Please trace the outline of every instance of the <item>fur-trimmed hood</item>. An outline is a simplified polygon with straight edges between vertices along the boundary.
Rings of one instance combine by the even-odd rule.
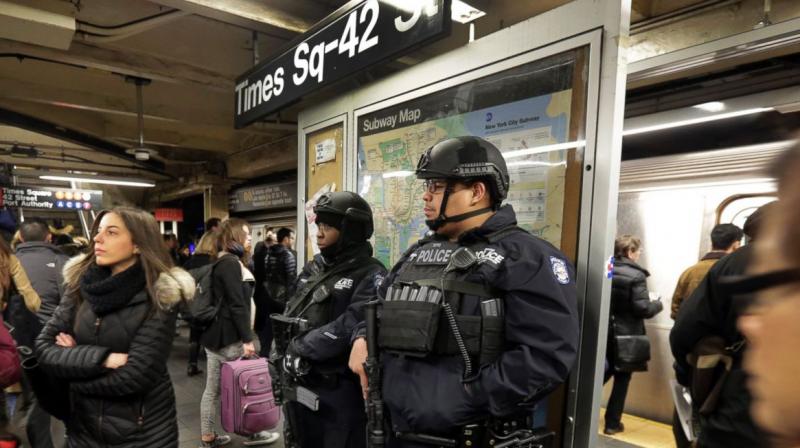
[[[181,268],[177,267],[173,267],[167,272],[162,272],[159,276],[154,285],[155,297],[155,301],[161,309],[167,310],[172,309],[182,301],[190,302],[194,297],[196,286],[194,279],[190,274]],[[72,276],[76,274],[72,272],[75,266],[85,259],[87,255],[82,254],[69,259],[64,267],[63,274],[66,283],[70,283]]]
[[[184,301],[189,302],[194,298],[196,286],[194,279],[190,274],[181,268],[174,267],[168,272],[161,273],[155,284],[155,290],[157,302],[165,309],[173,309],[179,302]]]

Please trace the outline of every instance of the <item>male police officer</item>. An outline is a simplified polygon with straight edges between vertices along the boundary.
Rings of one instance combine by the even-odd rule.
[[[283,351],[282,368],[290,377],[289,382],[303,387],[319,395],[318,410],[314,411],[300,404],[303,400],[296,391],[287,391],[284,395],[290,431],[286,446],[295,443],[302,448],[356,448],[365,446],[365,428],[366,420],[359,381],[347,367],[351,338],[355,327],[363,318],[363,304],[376,296],[376,286],[386,274],[384,266],[372,256],[372,248],[368,241],[373,231],[372,211],[366,201],[353,192],[332,192],[320,197],[314,209],[318,226],[317,241],[322,253],[305,266],[297,281],[296,292],[288,302],[283,316],[275,316],[276,345],[278,352]],[[285,347],[286,336],[278,333],[286,329],[298,335]],[[282,388],[287,389],[289,385],[284,383]]]
[[[383,368],[383,397],[391,422],[388,447],[468,446],[485,448],[502,442],[496,435],[528,425],[527,419],[534,405],[566,379],[575,359],[579,334],[574,270],[563,254],[548,243],[517,227],[515,212],[510,205],[500,206],[509,191],[509,176],[501,152],[490,143],[478,137],[459,137],[440,142],[422,154],[415,174],[424,181],[424,215],[432,234],[412,246],[394,267],[379,289],[382,300],[378,332]],[[356,337],[349,364],[365,384],[366,341]]]

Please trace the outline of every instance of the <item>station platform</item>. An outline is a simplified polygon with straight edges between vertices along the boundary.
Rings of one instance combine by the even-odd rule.
[[[205,373],[192,377],[186,376],[186,368],[188,360],[188,329],[180,328],[180,336],[175,339],[169,363],[169,368],[176,394],[177,410],[180,448],[197,448],[200,444],[200,409],[199,402],[204,389],[205,379]],[[623,418],[626,428],[625,432],[613,436],[599,435],[597,448],[674,448],[675,444],[672,436],[671,428],[667,425],[631,415],[625,414]],[[244,438],[233,436],[234,440],[228,447],[242,447]],[[272,448],[284,448],[283,438],[270,445],[264,445]],[[600,412],[601,418],[598,428],[603,428],[604,409]],[[201,357],[201,364],[206,364]]]
[[[599,427],[600,431],[600,435],[598,439],[598,447],[603,448],[676,448],[671,426],[658,422],[627,414],[623,414],[622,420],[625,426],[625,431],[611,436],[607,436],[601,433],[604,426],[604,417],[605,409],[601,409]]]
[[[175,338],[168,366],[175,390],[179,435],[179,448],[197,448],[200,444],[200,402],[205,384],[205,358],[201,356],[201,362],[204,373],[190,378],[186,373],[189,347],[187,327],[180,327],[178,331],[179,335]],[[664,424],[625,414],[623,420],[627,431],[613,436],[599,435],[597,448],[675,448],[670,426]],[[64,429],[60,422],[52,420],[53,441],[63,440]],[[233,435],[233,442],[227,446],[233,448],[242,447],[245,438]],[[269,445],[261,445],[272,448],[284,448],[284,442],[282,438]],[[602,432],[604,410],[601,408],[599,428]],[[217,423],[217,428],[221,431],[221,426]]]

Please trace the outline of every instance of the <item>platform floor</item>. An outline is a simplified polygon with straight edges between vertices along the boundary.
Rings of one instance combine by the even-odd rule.
[[[203,374],[192,377],[188,377],[186,373],[188,358],[188,329],[180,328],[181,337],[176,337],[168,366],[172,378],[176,396],[177,415],[179,430],[179,448],[197,448],[200,444],[200,401],[205,386],[205,358],[201,357],[200,368],[204,370]],[[233,435],[233,442],[226,446],[233,448],[245,446],[241,443],[245,438]],[[271,448],[284,448],[283,438],[272,444],[263,446]],[[219,422],[219,416],[217,416],[217,431],[222,432]]]
[[[188,329],[184,327],[179,330],[180,336],[176,337],[168,365],[173,382],[176,398],[180,448],[194,448],[200,446],[200,400],[205,386],[205,374],[192,377],[188,377],[186,373],[188,358]],[[604,409],[600,411],[601,419],[598,426],[601,430],[596,447],[605,448],[671,448],[675,447],[670,426],[625,414],[623,420],[626,428],[626,432],[611,436],[602,435]],[[58,421],[53,420],[53,428],[54,441],[63,440],[63,428]],[[233,442],[228,446],[232,448],[243,447],[244,438],[234,436]],[[264,445],[272,448],[284,448],[283,438],[270,445]],[[205,360],[203,356],[201,363],[204,369]],[[217,425],[220,432],[221,427]]]
[[[598,446],[604,448],[631,448],[635,447],[652,448],[676,448],[671,426],[665,424],[626,414],[624,414],[622,420],[625,426],[625,431],[611,436],[607,436],[601,433],[604,426],[604,416],[605,409],[601,409],[600,416],[600,421],[598,427],[600,431]]]

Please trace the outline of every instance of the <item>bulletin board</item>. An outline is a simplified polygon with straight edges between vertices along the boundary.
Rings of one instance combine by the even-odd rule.
[[[308,217],[316,197],[320,192],[341,190],[343,180],[344,128],[344,123],[338,123],[306,134],[306,189],[305,193],[306,203],[306,217]],[[313,224],[309,225],[306,218],[306,239],[305,243],[306,253],[306,260],[310,260],[316,252],[316,245],[315,240],[316,230]]]

